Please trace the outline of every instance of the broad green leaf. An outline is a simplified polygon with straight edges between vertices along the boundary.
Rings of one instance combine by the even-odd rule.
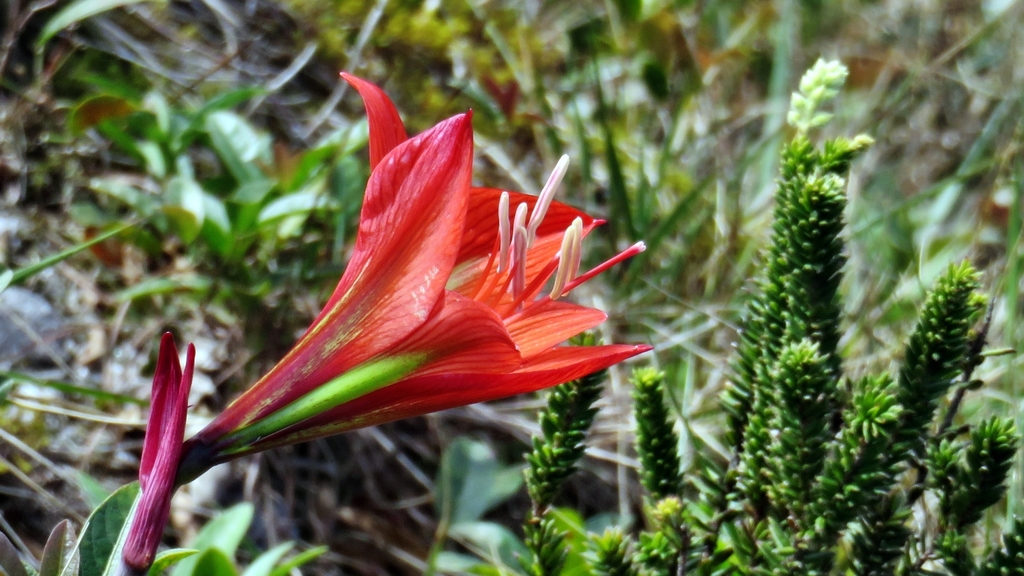
[[[130,301],[143,297],[180,291],[193,292],[202,292],[209,289],[212,283],[209,277],[191,275],[167,278],[163,277],[155,277],[144,280],[135,285],[114,294],[114,300],[118,302]]]
[[[76,572],[75,566],[77,562],[74,557],[75,549],[75,532],[68,519],[57,524],[49,536],[42,555],[38,576],[61,576],[63,572],[72,573]]]
[[[190,573],[190,576],[237,576],[238,572],[231,558],[221,550],[214,548],[210,548],[198,554],[185,559],[183,563],[179,563],[178,567],[183,566],[185,562],[195,559],[195,564]],[[176,569],[174,574],[179,573]]]
[[[284,542],[262,554],[242,573],[242,576],[269,576],[273,570],[275,565],[294,547],[294,543],[290,542]]]
[[[282,177],[282,185],[287,192],[298,190],[309,185],[312,179],[322,175],[325,169],[331,168],[333,164],[349,159],[358,170],[353,172],[353,178],[360,181],[357,185],[360,197],[365,186],[366,176],[363,172],[365,163],[361,161],[354,161],[353,154],[365,147],[368,141],[368,123],[363,117],[360,121],[346,128],[336,130],[317,143],[315,147],[301,154],[297,164],[290,174]]]
[[[49,20],[41,32],[37,40],[37,47],[41,49],[46,43],[62,30],[76,23],[109,10],[138,2],[142,0],[77,0],[66,7]]]
[[[639,20],[641,13],[643,4],[642,0],[616,0],[616,4],[623,19],[628,22],[635,22]]]
[[[523,481],[520,467],[501,468],[489,445],[466,438],[458,438],[444,452],[440,476],[437,483],[437,512],[442,521],[457,523],[478,520],[489,509],[507,499],[519,489]]]
[[[118,179],[108,178],[95,178],[89,181],[89,187],[96,191],[110,196],[124,203],[143,216],[148,216],[156,211],[157,203],[155,199],[138,189]]]
[[[323,554],[328,550],[328,546],[319,546],[300,553],[295,556],[274,569],[270,576],[288,576],[293,569],[301,566],[315,559]]]
[[[79,487],[85,497],[85,500],[90,509],[94,509],[101,505],[111,494],[96,478],[83,471],[77,471],[76,475]]]
[[[68,216],[75,222],[86,228],[98,228],[105,227],[115,222],[117,217],[108,208],[102,209],[94,202],[87,200],[82,201],[72,202],[67,208]]]
[[[313,191],[302,191],[283,196],[270,203],[261,210],[258,217],[258,223],[263,224],[276,219],[296,215],[304,215],[315,209],[325,207],[328,201],[323,194]]]
[[[0,383],[0,406],[2,406],[6,401],[10,393],[15,388],[16,382],[12,380],[5,380]]]
[[[224,203],[215,196],[204,192],[204,202],[205,218],[200,235],[213,250],[222,257],[228,257],[236,241],[236,231],[232,230],[232,225]]]
[[[155,90],[148,93],[145,97],[142,104],[144,108],[153,114],[156,120],[157,128],[166,136],[170,129],[170,123],[171,113],[170,108],[165,96],[158,91]]]
[[[316,177],[331,166],[332,160],[337,154],[337,146],[324,146],[307,151],[300,156],[298,162],[289,174],[282,175],[282,186],[285,192],[295,191],[308,185],[310,180]]]
[[[519,492],[524,482],[523,470],[525,465],[521,464],[515,464],[513,465],[499,468],[494,477],[494,481],[488,488],[484,496],[487,506],[487,511],[505,502]]]
[[[92,513],[87,521],[79,544],[80,564],[80,576],[107,576],[112,568],[117,565],[113,560],[117,560],[124,542],[127,531],[125,527],[130,517],[140,490],[138,482],[134,482],[121,487],[113,493]]]
[[[145,161],[147,171],[156,178],[161,179],[167,175],[167,167],[163,152],[159,144],[155,142],[146,140],[137,143],[137,150],[143,157]]]
[[[188,557],[195,555],[198,551],[193,549],[176,548],[176,549],[167,550],[162,552],[157,555],[148,573],[148,576],[160,576],[166,569]]]
[[[127,131],[126,126],[121,126],[127,122],[102,121],[94,127],[103,137],[109,140],[123,151],[131,155],[140,163],[145,160],[138,148],[138,143],[134,136]]]
[[[230,109],[254,97],[266,93],[262,87],[247,87],[223,93],[216,96],[207,101],[203,106],[196,111],[195,117],[199,123],[204,122],[207,116],[215,112]],[[195,128],[200,128],[197,124]]]
[[[528,551],[519,539],[506,527],[490,522],[464,522],[452,525],[449,531],[450,535],[468,547],[477,555],[493,564],[500,566],[511,568],[518,566],[518,559],[527,555]]]
[[[436,555],[434,566],[437,571],[443,573],[467,573],[483,563],[478,558],[465,554],[446,551],[441,551]]]
[[[191,243],[198,235],[205,218],[205,194],[203,190],[193,177],[190,163],[183,157],[179,163],[178,174],[167,183],[166,190],[166,202],[162,210],[175,222],[178,233],[186,243]]]
[[[267,136],[258,134],[246,120],[237,114],[226,111],[218,111],[210,114],[206,119],[205,127],[213,147],[228,170],[238,182],[244,183],[265,177],[254,162],[258,160],[269,160],[270,143]]]
[[[279,239],[285,239],[298,236],[301,234],[308,216],[308,214],[300,214],[286,217],[280,220],[276,229],[276,234]]]
[[[630,516],[624,516],[614,512],[605,512],[594,515],[587,519],[585,524],[586,532],[597,534],[603,534],[606,530],[618,527],[624,529],[628,529],[631,525],[633,521]]]
[[[108,94],[101,94],[84,99],[72,109],[68,117],[68,126],[72,132],[80,133],[108,119],[125,117],[135,111],[136,107],[132,102],[122,97]]]
[[[13,270],[8,269],[0,273],[0,292],[3,292],[10,284],[13,278],[14,274]]]
[[[230,232],[232,227],[227,211],[223,202],[215,196],[204,192],[203,197],[203,208],[205,216],[205,221],[210,222],[226,232]]]
[[[366,117],[359,118],[359,120],[345,128],[340,128],[327,134],[320,140],[316,144],[311,152],[324,147],[333,147],[340,148],[338,151],[341,156],[345,156],[350,155],[366,146],[369,138],[369,125]]]
[[[262,202],[267,195],[274,187],[274,182],[266,178],[259,178],[242,183],[231,195],[229,200],[241,204],[254,204]]]
[[[229,558],[233,557],[238,547],[245,535],[252,521],[254,513],[253,505],[249,503],[241,503],[226,510],[206,524],[196,537],[191,547],[200,551],[204,558],[208,549],[217,549]],[[176,566],[173,572],[173,576],[190,576],[193,574],[211,575],[215,573],[195,572],[195,568],[202,557],[198,556],[193,556],[185,559]]]

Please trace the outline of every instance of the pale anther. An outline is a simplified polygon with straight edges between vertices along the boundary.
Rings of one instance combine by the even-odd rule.
[[[525,288],[526,282],[527,246],[527,231],[525,227],[521,226],[517,226],[513,232],[512,247],[512,282],[511,284],[513,296],[517,296],[522,293]]]
[[[540,193],[537,201],[531,214],[528,229],[529,235],[528,240],[528,244],[531,248],[535,241],[537,232],[553,200],[555,194],[568,169],[569,159],[568,155],[563,155],[557,163]]]
[[[507,267],[511,240],[511,231],[509,217],[509,195],[507,191],[503,191],[500,197],[498,210],[500,246],[497,271],[500,273],[504,272]]]
[[[564,233],[559,254],[558,266],[550,294],[551,299],[556,299],[561,296],[567,282],[572,279],[570,275],[573,268],[573,246],[578,243],[575,237],[580,233],[574,225],[570,225]]]
[[[513,233],[519,227],[525,227],[528,209],[527,203],[523,202],[518,205],[514,216],[512,229]]]
[[[581,263],[582,255],[583,223],[581,217],[576,217],[570,226],[574,229],[573,238],[573,243],[571,247],[569,262],[570,267],[566,279],[567,283],[575,279],[578,274]]]
[[[515,231],[522,226],[525,230],[528,211],[528,205],[525,203],[520,203],[517,207],[512,223],[512,227],[511,229],[513,236],[512,241],[514,245],[515,239]],[[513,245],[512,253],[510,257],[514,262],[516,258]]]

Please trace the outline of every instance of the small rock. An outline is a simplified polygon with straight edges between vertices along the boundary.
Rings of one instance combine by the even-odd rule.
[[[14,285],[0,292],[0,363],[9,362],[26,357],[32,360],[39,360],[48,358],[60,349],[52,343],[68,334],[66,322],[47,300],[31,291]]]

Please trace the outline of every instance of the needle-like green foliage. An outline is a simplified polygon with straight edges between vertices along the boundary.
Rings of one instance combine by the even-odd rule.
[[[901,460],[911,453],[917,455],[924,446],[926,431],[934,419],[939,400],[946,394],[966,367],[971,339],[971,329],[978,320],[985,307],[986,299],[977,291],[979,287],[977,274],[969,263],[952,264],[926,299],[917,327],[910,338],[899,374],[899,400],[904,409],[901,425],[892,445],[891,460]]]
[[[1024,519],[1018,519],[1014,524],[1011,531],[1003,535],[1002,546],[998,546],[993,550],[977,572],[977,576],[1024,576]]]
[[[601,535],[592,536],[591,543],[593,558],[592,567],[594,576],[638,576],[638,570],[632,561],[629,541],[620,529],[608,529]]]
[[[565,564],[568,553],[565,547],[566,533],[558,528],[552,516],[545,512],[542,516],[530,520],[524,526],[524,542],[526,546],[532,553],[532,562],[523,562],[523,567],[530,576],[554,576],[560,574]]]
[[[526,472],[526,483],[531,498],[537,510],[543,510],[550,506],[563,482],[574,472],[576,463],[585,451],[584,439],[597,412],[593,405],[599,397],[603,386],[604,372],[579,379],[553,388],[548,398],[548,407],[542,411],[539,419],[543,436],[533,438],[533,451],[526,456],[529,466]]]
[[[524,523],[524,542],[532,554],[532,558],[523,560],[524,569],[533,576],[555,576],[561,572],[568,555],[564,545],[566,533],[557,527],[550,513],[550,508],[563,482],[575,471],[577,461],[583,456],[585,449],[584,439],[597,412],[593,405],[601,395],[605,373],[600,372],[553,388],[548,398],[548,406],[539,414],[542,436],[533,438],[533,451],[526,456],[528,467],[525,473],[527,489],[532,501],[532,508]]]
[[[980,423],[960,422],[959,409],[966,394],[984,385],[972,375],[983,359],[990,318],[979,324],[986,305],[976,270],[966,261],[948,266],[924,297],[916,325],[902,350],[896,347],[897,369],[890,373],[847,374],[839,347],[844,312],[840,287],[845,260],[845,176],[858,152],[871,143],[870,137],[836,138],[815,146],[811,132],[830,118],[820,107],[838,92],[846,71],[838,63],[818,63],[802,81],[789,118],[796,134],[784,149],[770,243],[743,322],[732,381],[721,397],[727,418],[725,439],[734,456],[728,463],[698,452],[686,465],[677,451],[679,441],[658,371],[638,369],[633,376],[640,481],[647,491],[645,528],[636,539],[632,566],[624,559],[630,543],[616,533],[597,542],[599,574],[629,573],[633,566],[643,575],[883,575],[1024,576],[1024,521],[1017,520],[998,545],[983,553],[982,519],[1002,501],[1020,439],[1011,419],[993,417]]]
[[[643,368],[635,371],[632,378],[637,441],[637,452],[640,460],[641,482],[651,497],[656,500],[681,493],[682,481],[680,474],[680,459],[678,451],[679,438],[673,428],[673,422],[664,400],[663,374],[652,368]]]
[[[677,497],[670,496],[655,503],[649,510],[651,529],[640,534],[635,561],[642,566],[642,573],[654,576],[669,576],[681,573],[686,573],[693,563],[694,542],[692,532],[685,519],[686,513],[683,502]]]

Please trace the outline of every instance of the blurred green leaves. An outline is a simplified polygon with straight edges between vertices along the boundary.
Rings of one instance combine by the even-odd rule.
[[[175,553],[179,561],[170,576],[287,576],[292,570],[315,559],[326,551],[326,547],[314,547],[286,558],[296,545],[292,542],[284,542],[256,556],[244,571],[236,563],[235,558],[254,519],[254,507],[248,503],[241,503],[225,510],[208,522],[196,536],[190,547],[194,553],[182,558],[178,550],[171,550],[167,554]]]
[[[112,9],[143,1],[141,0],[75,0],[65,7],[48,21],[41,32],[37,40],[37,44],[40,49],[60,31],[74,24]]]
[[[121,239],[133,243],[151,257],[160,257],[173,239],[199,263],[197,276],[160,278],[124,290],[118,298],[130,299],[171,290],[205,291],[217,279],[235,291],[254,294],[267,289],[267,276],[259,270],[309,232],[307,224],[316,217],[316,235],[337,245],[354,229],[347,222],[356,217],[366,176],[365,167],[350,156],[367,142],[364,123],[326,136],[317,146],[298,154],[291,151],[233,109],[263,91],[245,87],[222,93],[203,101],[173,101],[155,89],[141,96],[106,94],[87,97],[72,109],[68,122],[75,131],[92,130],[104,138],[130,169],[92,178],[88,186],[97,194],[95,200],[80,200],[71,210],[87,226],[108,226],[124,217],[144,219],[147,226]]]

